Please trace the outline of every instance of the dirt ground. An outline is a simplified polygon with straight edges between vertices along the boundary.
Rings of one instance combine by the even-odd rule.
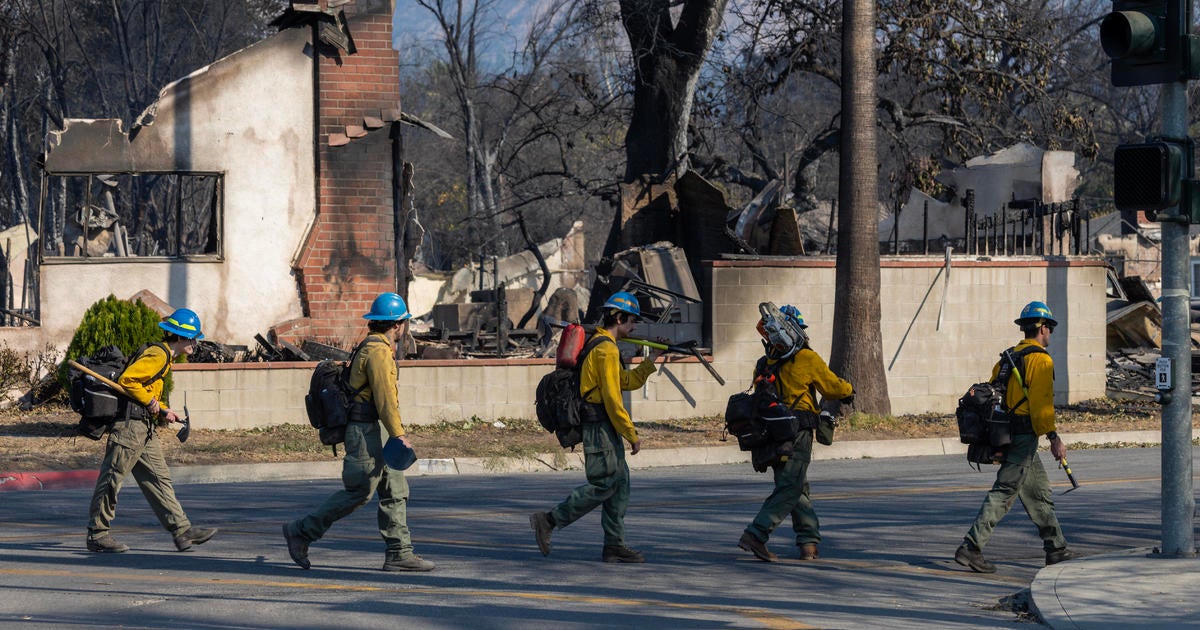
[[[65,407],[47,406],[30,412],[0,411],[0,472],[27,472],[97,468],[105,450],[103,443],[75,435],[78,416]],[[196,418],[187,444],[181,444],[168,433],[162,441],[170,465],[320,461],[335,458],[330,447],[319,444],[315,431],[307,425],[291,425],[245,430],[205,430],[201,419]],[[555,438],[543,430],[534,419],[503,419],[491,422],[477,421],[406,427],[419,455],[423,458],[528,456],[560,450]],[[1118,402],[1101,399],[1058,410],[1058,425],[1061,432],[1157,430],[1160,423],[1160,409],[1151,403]],[[877,417],[860,414],[843,418],[836,435],[838,440],[860,440],[956,436],[955,419],[949,415]],[[728,444],[720,417],[638,422],[637,427],[645,449]]]

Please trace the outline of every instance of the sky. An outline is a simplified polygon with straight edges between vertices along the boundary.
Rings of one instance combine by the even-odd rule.
[[[478,23],[484,25],[488,35],[481,45],[480,56],[486,66],[499,63],[507,65],[515,48],[526,37],[529,23],[540,7],[549,4],[551,0],[479,0],[484,7],[484,16]],[[397,0],[395,13],[393,17],[393,47],[401,53],[402,66],[408,58],[415,62],[423,55],[432,52],[439,56],[443,54],[440,47],[441,34],[436,22],[428,10],[420,5],[416,0]],[[454,11],[455,0],[440,0],[447,5],[447,11]],[[439,0],[426,0],[427,3],[434,4]],[[463,5],[470,6],[469,0]],[[410,57],[406,52],[414,53]]]

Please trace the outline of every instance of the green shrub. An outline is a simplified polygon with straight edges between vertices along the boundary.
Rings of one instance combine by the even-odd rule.
[[[106,345],[115,345],[129,358],[145,344],[163,340],[164,331],[157,324],[162,320],[157,312],[147,306],[140,300],[133,302],[118,299],[111,295],[91,305],[84,315],[66,351],[66,359],[75,359],[91,355]],[[68,390],[68,373],[65,364],[59,372],[60,383]],[[170,392],[173,387],[173,377],[169,373],[164,381],[164,392]]]

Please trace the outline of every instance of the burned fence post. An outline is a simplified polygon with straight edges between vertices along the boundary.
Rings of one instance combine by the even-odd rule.
[[[1028,236],[1026,231],[1028,218],[1025,210],[1020,210],[1019,215],[1021,230],[1020,238],[1021,248],[1021,255],[1026,255],[1028,251],[1027,244],[1027,240]]]
[[[897,255],[900,253],[899,248],[899,229],[901,213],[901,207],[899,203],[897,203],[894,213],[892,248],[892,254]]]
[[[928,199],[923,204],[923,216],[922,220],[923,230],[923,251],[924,255],[929,255],[928,225]]]
[[[967,189],[965,197],[965,210],[966,208],[964,231],[965,248],[968,255],[972,253],[973,242],[973,230],[975,219],[975,193],[973,189]]]
[[[830,255],[833,251],[834,237],[834,228],[838,210],[838,200],[835,196],[831,201],[831,209],[827,233],[825,253]]]
[[[1006,203],[1000,208],[1001,216],[1001,246],[998,253],[1002,255],[1009,255],[1008,238],[1008,224],[1007,211],[1008,207]]]
[[[1086,253],[1090,255],[1091,251],[1090,222],[1092,216],[1092,212],[1090,209],[1083,219],[1084,225],[1083,224],[1084,238],[1082,242],[1086,242]]]

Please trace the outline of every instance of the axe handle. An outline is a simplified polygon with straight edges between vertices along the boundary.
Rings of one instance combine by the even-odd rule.
[[[1077,489],[1079,485],[1069,465],[1064,457],[1063,459],[1059,460],[1060,464],[1069,480],[1072,486],[1072,489]]]
[[[125,396],[133,400],[135,400],[122,386],[72,359],[68,359],[67,362],[70,366],[82,372],[108,387],[118,394]]]
[[[724,379],[720,375],[696,348],[691,348],[691,353],[703,366],[718,383],[722,386],[726,384]]]
[[[634,344],[665,351],[670,351],[679,352],[676,350],[672,350],[671,346],[667,344],[635,338],[627,337],[622,339],[622,341]]]
[[[79,363],[71,359],[67,359],[67,364],[89,376],[111,389],[116,393],[125,397],[135,404],[142,406],[124,387]]]
[[[705,368],[717,381],[720,385],[725,386],[725,381],[695,347],[672,344],[665,344],[636,338],[626,337],[621,341],[675,353],[688,355],[696,357]],[[543,321],[548,325],[560,328],[564,328],[571,324],[567,322],[543,317]],[[595,331],[595,326],[584,325],[585,330],[590,333]]]

